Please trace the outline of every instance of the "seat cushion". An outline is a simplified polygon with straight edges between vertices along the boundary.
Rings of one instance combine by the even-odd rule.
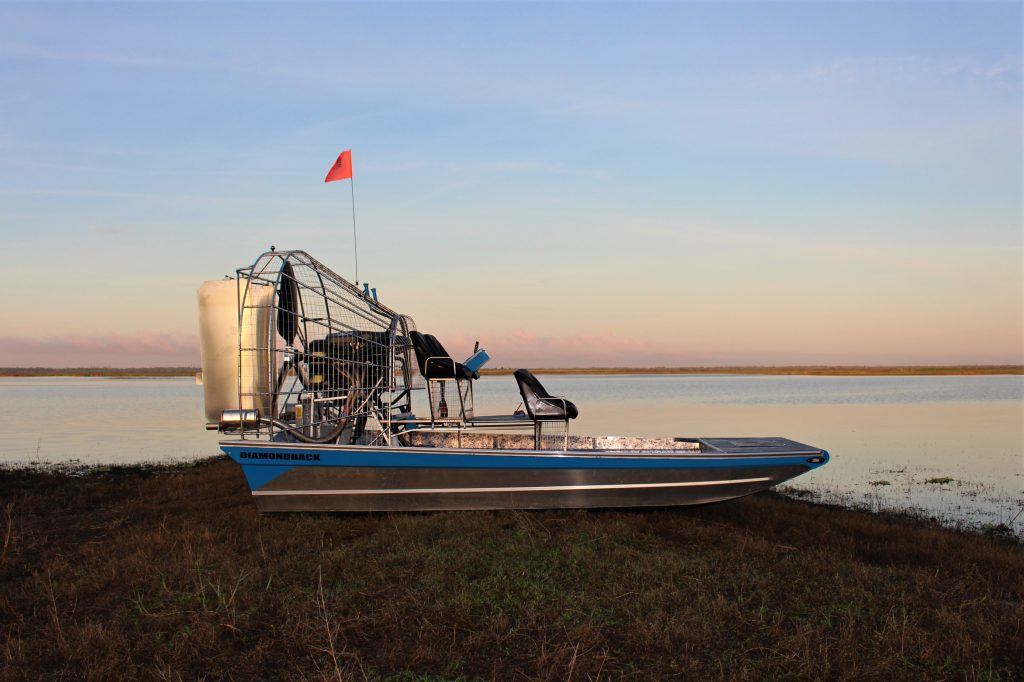
[[[534,418],[539,421],[552,420],[564,420],[575,419],[578,415],[578,408],[571,401],[555,398],[540,398],[535,407],[535,413]]]

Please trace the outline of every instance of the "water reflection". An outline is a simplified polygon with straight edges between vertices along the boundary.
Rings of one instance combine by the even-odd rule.
[[[202,388],[191,378],[123,379],[64,377],[46,378],[0,378],[0,430],[4,435],[0,448],[0,462],[58,462],[79,461],[83,463],[121,464],[145,461],[182,461],[218,454],[217,434],[205,431],[202,404]]]
[[[674,436],[783,436],[830,450],[832,463],[794,481],[788,489],[810,491],[823,499],[879,509],[913,509],[957,523],[1007,525],[1024,533],[1024,488],[1022,376],[954,377],[582,376],[554,375],[540,377],[552,393],[567,395],[582,411],[571,430],[578,434]],[[0,462],[26,461],[104,463],[188,460],[217,453],[217,434],[203,430],[202,390],[192,379],[0,378]],[[476,386],[477,413],[511,414],[520,400],[512,377],[484,377]]]
[[[829,450],[831,463],[791,482],[784,490],[812,493],[818,499],[846,505],[920,513],[948,522],[977,526],[1005,524],[1024,534],[1024,413],[1022,409],[1023,376],[866,377],[680,376],[633,376],[593,377],[556,375],[540,377],[552,393],[564,395],[578,404],[581,416],[572,424],[573,433],[666,436],[782,436]],[[486,377],[476,392],[479,411],[511,412],[517,399],[514,381],[506,377]]]

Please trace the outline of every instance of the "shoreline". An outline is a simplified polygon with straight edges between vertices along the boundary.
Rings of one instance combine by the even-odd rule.
[[[985,375],[1024,375],[1024,365],[945,365],[847,366],[808,365],[804,366],[722,366],[698,367],[530,368],[534,374],[554,374],[588,376],[623,375],[757,375],[780,376],[962,376]],[[121,378],[148,377],[194,377],[200,370],[196,368],[171,367],[167,368],[13,368],[0,368],[0,378],[59,377],[98,377]],[[516,368],[501,368],[481,369],[481,376],[510,376]]]
[[[115,467],[88,473],[0,470],[0,578],[7,588],[0,598],[0,666],[16,677],[37,678],[72,672],[78,677],[153,677],[157,672],[218,677],[307,677],[338,668],[342,677],[422,679],[639,677],[645,679],[722,676],[721,665],[750,679],[782,677],[888,679],[976,678],[981,669],[997,679],[1017,679],[1024,653],[1018,630],[1024,616],[1024,552],[1020,543],[995,534],[971,534],[904,517],[830,507],[763,493],[725,503],[694,508],[347,514],[258,514],[238,466],[222,457],[188,466]]]
[[[155,476],[186,472],[229,462],[227,455],[220,453],[195,459],[142,461],[128,464],[112,463],[85,463],[79,460],[55,461],[0,461],[0,482],[5,476],[22,477],[60,477],[70,480],[87,480],[91,477]],[[1018,534],[1013,527],[1003,524],[984,524],[946,521],[914,509],[874,509],[863,503],[846,503],[812,491],[794,486],[791,481],[761,492],[789,501],[835,511],[861,513],[950,532],[970,537],[995,537],[1024,545],[1024,532]],[[616,509],[642,511],[644,508],[607,508],[612,511]],[[685,509],[689,507],[667,507],[663,509]],[[596,513],[602,509],[590,509]],[[304,512],[288,512],[298,514]]]

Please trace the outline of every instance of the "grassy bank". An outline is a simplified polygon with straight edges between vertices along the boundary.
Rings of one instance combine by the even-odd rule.
[[[619,375],[727,374],[748,375],[807,375],[830,376],[915,376],[938,375],[1024,375],[1024,365],[964,365],[959,366],[757,366],[735,367],[669,367],[569,368],[536,368],[531,371],[537,374]],[[137,368],[34,368],[0,368],[0,377],[82,376],[87,377],[192,377],[199,372],[199,368],[177,367]],[[516,369],[500,367],[480,370],[482,375],[511,375]]]
[[[0,678],[103,679],[287,678],[400,679],[621,679],[802,677],[840,679],[1020,679],[1024,659],[1024,548],[1005,539],[960,534],[912,521],[811,505],[766,494],[721,505],[687,510],[500,512],[346,515],[258,515],[237,466],[220,459],[197,467],[163,470],[124,469],[85,475],[0,471]]]

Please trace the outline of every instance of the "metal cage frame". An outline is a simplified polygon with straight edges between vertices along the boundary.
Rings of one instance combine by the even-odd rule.
[[[237,426],[241,438],[268,438],[273,441],[296,440],[309,443],[388,444],[412,413],[412,391],[423,387],[409,335],[416,328],[413,319],[393,311],[303,251],[271,251],[261,254],[252,265],[236,270],[238,313],[238,404],[256,412],[240,419]]]

